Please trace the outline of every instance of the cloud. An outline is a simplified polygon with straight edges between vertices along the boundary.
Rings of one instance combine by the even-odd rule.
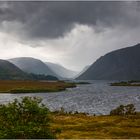
[[[27,56],[38,58],[44,61],[48,61],[52,62],[59,63],[71,69],[76,70],[80,70],[85,66],[89,64],[91,64],[98,58],[106,53],[111,51],[117,49],[133,45],[140,41],[139,37],[140,35],[140,29],[131,29],[125,28],[121,26],[114,28],[107,28],[102,32],[96,32],[95,29],[89,26],[85,25],[81,25],[77,24],[69,33],[65,34],[65,37],[62,37],[54,39],[42,40],[38,41],[37,47],[30,47],[33,45],[34,41],[33,42],[23,43],[17,38],[15,36],[11,36],[7,33],[8,34],[2,33],[0,35],[0,40],[1,44],[0,46],[1,54],[1,58],[7,58],[5,59],[16,57]]]
[[[41,1],[43,2],[35,1],[37,2],[1,2],[5,6],[1,6],[0,11],[0,21],[3,22],[3,21],[18,22],[22,25],[21,32],[24,30],[25,33],[26,31],[26,36],[28,36],[28,38],[36,38],[34,39],[43,38],[56,38],[63,35],[68,32],[72,29],[74,28],[74,24],[80,24],[93,26],[97,28],[98,30],[99,26],[109,27],[113,27],[116,25],[121,24],[125,24],[125,26],[135,26],[139,25],[140,21],[140,19],[139,2],[98,2],[92,1],[84,2],[76,2],[72,1],[66,2],[62,1],[58,2]]]
[[[85,66],[94,62],[98,58],[102,55],[113,50],[133,45],[140,42],[140,2],[93,2],[95,1],[89,2],[49,2],[42,1],[40,2],[0,2],[0,44],[1,58],[8,58],[24,56],[28,56],[38,58],[44,61],[49,61],[58,63],[62,64],[67,67],[76,70],[81,70]]]

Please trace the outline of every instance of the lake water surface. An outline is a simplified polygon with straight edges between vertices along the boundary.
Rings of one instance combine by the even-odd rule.
[[[13,100],[13,99],[25,96],[38,96],[43,98],[43,103],[46,104],[49,109],[53,111],[54,110],[58,110],[62,107],[67,111],[74,111],[83,112],[91,114],[98,114],[96,115],[105,114],[109,114],[110,110],[114,109],[115,108],[121,104],[126,104],[133,103],[138,111],[140,111],[140,87],[114,87],[109,85],[110,81],[89,81],[93,83],[92,84],[84,85],[79,85],[75,88],[67,89],[66,91],[53,93],[43,93],[23,94],[0,94],[0,103],[8,103],[8,102]]]

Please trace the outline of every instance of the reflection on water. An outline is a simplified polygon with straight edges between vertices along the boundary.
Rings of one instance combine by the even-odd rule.
[[[124,104],[133,103],[136,107],[137,110],[140,111],[140,87],[117,87],[109,86],[109,82],[101,81],[92,81],[92,84],[86,85],[79,85],[75,88],[69,89],[66,91],[54,93],[44,93],[24,94],[0,94],[0,103],[6,103],[13,100],[14,98],[18,98],[24,96],[38,96],[43,98],[43,103],[44,103],[52,110],[58,110],[62,107],[67,111],[74,111],[85,112],[91,114],[107,114],[114,108],[120,105],[120,104]]]

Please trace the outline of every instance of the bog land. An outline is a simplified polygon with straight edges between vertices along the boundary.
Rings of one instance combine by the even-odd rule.
[[[112,116],[108,115],[104,116],[89,116],[82,114],[67,115],[63,114],[62,115],[56,114],[57,115],[53,115],[53,119],[52,128],[54,129],[59,128],[61,129],[61,133],[57,135],[57,138],[60,139],[106,139],[114,138],[112,139],[120,138],[118,139],[140,138],[140,114],[127,116]]]
[[[29,93],[46,92],[56,92],[66,90],[66,88],[71,88],[76,87],[76,84],[74,83],[70,83],[62,81],[52,81],[54,82],[48,81],[26,81],[22,80],[24,81],[14,80],[0,80],[0,93]]]

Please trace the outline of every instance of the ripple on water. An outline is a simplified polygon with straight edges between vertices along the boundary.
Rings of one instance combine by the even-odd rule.
[[[25,96],[38,96],[43,98],[43,103],[47,105],[50,110],[58,110],[62,107],[67,111],[76,111],[83,112],[91,114],[109,114],[110,110],[120,105],[121,104],[126,104],[133,103],[136,107],[137,110],[140,111],[140,87],[117,87],[109,86],[109,84],[107,84],[112,82],[98,81],[92,81],[92,84],[86,85],[80,85],[76,88],[68,89],[66,91],[54,93],[48,93],[28,94],[0,94],[0,103],[7,103],[15,98],[17,98]]]

